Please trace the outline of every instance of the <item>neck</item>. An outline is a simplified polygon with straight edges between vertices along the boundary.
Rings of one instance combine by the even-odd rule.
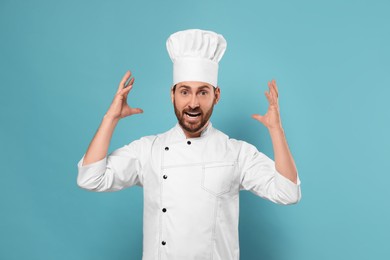
[[[201,129],[195,132],[190,132],[184,129],[180,126],[184,133],[187,139],[190,138],[199,138],[204,130],[206,129],[209,124],[209,122],[207,122]]]

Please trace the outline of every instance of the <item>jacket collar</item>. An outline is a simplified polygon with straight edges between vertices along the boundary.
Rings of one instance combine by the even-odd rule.
[[[209,122],[205,129],[201,132],[201,136],[198,138],[202,138],[202,139],[208,136],[212,133],[214,128],[213,127],[211,122],[209,120]],[[180,123],[176,123],[175,127],[174,128],[177,135],[180,136],[180,139],[186,139],[186,138],[185,134],[183,130],[179,124]],[[192,138],[195,139],[199,139],[197,138]]]

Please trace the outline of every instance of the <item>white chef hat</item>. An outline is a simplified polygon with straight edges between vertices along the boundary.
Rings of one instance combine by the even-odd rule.
[[[190,30],[179,31],[169,36],[166,43],[167,49],[170,57],[173,63],[173,85],[183,81],[199,81],[209,83],[215,87],[217,86],[218,72],[218,63],[221,59],[226,49],[227,45],[226,41],[223,36],[214,32],[197,29],[188,29]]]

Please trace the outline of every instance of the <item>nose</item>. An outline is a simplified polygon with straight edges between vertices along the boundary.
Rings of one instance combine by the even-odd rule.
[[[196,109],[195,108],[199,107],[199,103],[198,96],[196,95],[192,95],[191,99],[189,103],[189,107],[192,109]]]

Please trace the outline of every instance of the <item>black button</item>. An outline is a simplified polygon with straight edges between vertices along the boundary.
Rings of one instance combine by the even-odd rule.
[[[167,210],[168,209],[164,208],[161,210],[165,213]]]
[[[166,242],[164,241],[162,241],[162,245],[166,245]]]
[[[165,147],[165,151],[168,151],[169,149],[169,147]]]
[[[191,141],[187,141],[187,144],[190,145],[191,145]]]
[[[167,175],[163,175],[163,178],[166,179],[167,179]]]

